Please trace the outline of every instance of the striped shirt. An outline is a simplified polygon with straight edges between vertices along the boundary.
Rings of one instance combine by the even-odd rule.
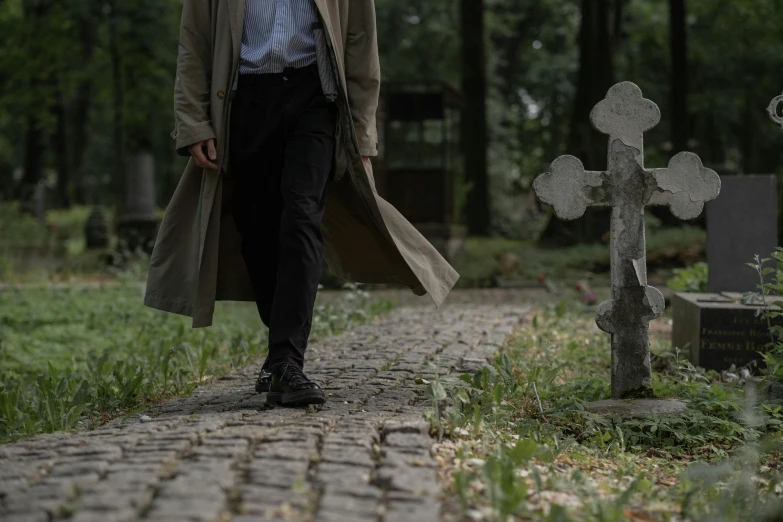
[[[317,11],[313,0],[246,0],[246,7],[240,64],[240,74],[281,73],[287,67],[301,68],[316,63],[316,43],[312,28],[318,23]]]

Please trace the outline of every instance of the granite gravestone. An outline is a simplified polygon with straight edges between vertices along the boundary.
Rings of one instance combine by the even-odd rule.
[[[709,269],[708,291],[717,293],[724,292],[748,292],[756,290],[759,281],[757,273],[747,265],[756,254],[763,258],[767,257],[776,249],[778,236],[777,223],[777,198],[776,177],[772,175],[752,175],[750,176],[721,176],[722,190],[720,196],[706,205],[707,219],[707,257]]]
[[[101,208],[99,207],[94,207],[89,216],[85,224],[85,234],[86,248],[89,250],[104,249],[109,246],[109,233],[107,220]]]
[[[561,156],[552,163],[550,171],[538,177],[534,183],[534,191],[543,202],[551,205],[559,218],[571,220],[580,217],[589,206],[611,207],[611,263],[612,299],[598,306],[596,321],[599,327],[612,335],[612,399],[649,398],[653,396],[649,349],[649,322],[663,313],[665,306],[663,295],[647,283],[644,225],[644,208],[650,205],[668,205],[675,216],[681,219],[693,219],[701,213],[705,202],[714,199],[720,193],[720,179],[715,172],[703,166],[698,155],[682,151],[670,160],[668,169],[647,169],[644,165],[643,134],[660,122],[660,112],[656,104],[644,98],[639,87],[630,82],[622,82],[610,88],[605,99],[596,105],[590,115],[593,126],[609,136],[608,170],[604,172],[586,171],[581,161],[573,156]],[[611,406],[599,405],[596,411],[613,411]],[[682,403],[675,401],[675,408],[681,408]]]
[[[149,152],[133,154],[128,163],[127,174],[125,182],[125,201],[124,212],[118,224],[118,236],[128,251],[133,252],[139,249],[147,253],[151,253],[157,230],[158,224],[155,211],[155,169],[154,156]]]
[[[693,364],[707,369],[719,371],[744,367],[754,370],[761,366],[763,352],[767,351],[771,340],[767,320],[758,314],[764,307],[764,302],[759,300],[744,304],[742,300],[742,294],[728,292],[723,294],[701,293],[678,293],[673,296],[674,323],[672,335],[673,345],[683,351]],[[783,326],[783,317],[769,320],[774,324]]]

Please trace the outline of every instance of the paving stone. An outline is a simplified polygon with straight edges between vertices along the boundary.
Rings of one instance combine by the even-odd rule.
[[[408,493],[419,494],[436,494],[438,490],[436,471],[428,467],[415,467],[405,466],[403,467],[382,467],[378,472],[378,482],[389,489]]]
[[[79,511],[70,518],[70,522],[134,522],[140,520],[139,511],[129,508],[125,509],[121,509],[110,510],[90,510],[90,509]]]
[[[399,522],[426,521],[438,521],[440,508],[439,503],[433,499],[431,501],[425,502],[390,502],[386,509],[383,518],[384,522]]]
[[[243,514],[241,515],[236,515],[231,518],[231,522],[289,522],[291,521],[284,518],[278,517],[268,518],[270,517],[265,517],[260,521],[257,514],[249,514],[247,515]]]
[[[383,440],[383,445],[400,448],[428,448],[432,447],[432,439],[427,435],[420,433],[404,433],[396,432],[394,433],[389,433]]]
[[[327,462],[360,466],[372,467],[374,463],[372,456],[366,446],[354,446],[346,445],[328,444],[323,447],[321,453],[321,462]]]
[[[31,511],[24,513],[2,513],[2,518],[0,519],[4,522],[49,522],[50,518],[49,513],[45,511]]]
[[[59,462],[53,466],[49,474],[50,477],[73,477],[87,475],[99,475],[107,470],[109,465],[107,461],[98,460],[94,461],[67,461]]]
[[[319,510],[316,517],[316,522],[374,522],[379,519],[377,514],[365,514],[353,513],[342,511],[337,511]]]
[[[368,497],[359,497],[350,494],[328,493],[322,496],[319,503],[319,510],[357,514],[371,515],[377,513],[379,505],[378,498]]]
[[[267,485],[261,486],[250,484],[243,484],[236,487],[240,497],[240,503],[250,512],[264,511],[270,507],[276,507],[288,502],[293,507],[304,509],[307,505],[309,500],[306,495],[310,490],[299,490],[292,492],[290,488],[275,488]]]

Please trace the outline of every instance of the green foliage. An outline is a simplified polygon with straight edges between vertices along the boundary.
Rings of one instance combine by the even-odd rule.
[[[706,292],[708,280],[708,264],[700,262],[686,268],[674,269],[672,278],[667,283],[667,287],[678,292]]]
[[[12,169],[24,166],[24,131],[35,121],[42,127],[46,139],[43,149],[37,152],[44,158],[46,184],[56,184],[60,165],[67,164],[71,173],[67,191],[82,201],[112,201],[117,187],[116,154],[143,149],[155,152],[157,171],[166,175],[180,168],[170,144],[172,90],[176,60],[178,31],[182,2],[178,0],[138,0],[130,3],[113,0],[74,0],[25,2],[19,0],[0,3],[0,30],[8,43],[0,51],[0,77],[5,88],[0,93],[0,175],[2,191],[6,196],[16,183],[12,176]],[[66,157],[58,157],[58,151],[49,145],[49,138],[58,132],[58,119],[64,124]],[[118,151],[113,142],[115,136],[120,137],[122,150]],[[161,185],[169,191],[171,184],[169,180]]]
[[[33,247],[46,248],[50,239],[50,232],[45,225],[40,224],[33,216],[21,214],[17,204],[6,204],[0,203],[0,230],[2,230],[2,234],[0,234],[0,250],[9,248],[28,247]]]
[[[597,416],[585,410],[585,402],[609,398],[610,352],[606,335],[586,326],[590,319],[576,314],[574,305],[563,305],[549,307],[488,365],[473,375],[464,375],[447,392],[452,399],[437,420],[437,428],[458,444],[459,465],[452,486],[464,512],[481,511],[488,520],[625,520],[635,511],[666,517],[674,513],[682,520],[760,520],[783,507],[774,490],[781,477],[777,471],[779,443],[783,437],[783,416],[779,405],[758,403],[754,386],[722,381],[713,373],[703,371],[656,345],[653,357],[655,394],[659,397],[675,396],[687,402],[688,408],[684,415],[660,415],[629,418]],[[582,507],[574,509],[574,504],[552,505],[542,510],[538,497],[555,492],[572,499]],[[655,485],[663,466],[673,468],[668,474],[680,477],[671,488]],[[599,484],[595,476],[587,481],[583,471],[595,469],[607,480]]]
[[[73,0],[7,1],[0,3],[0,31],[9,43],[0,49],[0,77],[5,88],[0,93],[0,186],[5,191],[18,184],[20,170],[24,168],[25,132],[32,120],[40,122],[48,139],[57,129],[59,108],[64,108],[71,188],[81,201],[110,201],[116,188],[114,136],[119,129],[125,150],[149,149],[155,154],[161,202],[172,193],[183,163],[173,151],[169,135],[181,0]],[[531,239],[547,216],[533,209],[530,184],[559,155],[568,152],[566,142],[571,127],[579,51],[580,2],[495,0],[485,3],[488,120],[490,131],[489,155],[495,230],[507,237]],[[688,3],[689,112],[691,149],[699,153],[706,164],[744,172],[780,172],[780,138],[762,110],[780,87],[774,72],[783,69],[783,55],[779,51],[779,28],[772,22],[781,9],[780,0],[733,1],[725,7],[711,0],[694,0]],[[445,0],[376,0],[383,81],[398,83],[449,83],[460,86],[459,3]],[[633,81],[662,108],[662,122],[646,136],[648,165],[663,167],[673,153],[670,141],[670,66],[668,2],[626,1],[615,59],[615,79]],[[52,183],[60,163],[56,149],[41,150],[46,167],[45,176]],[[459,185],[456,198],[463,201],[465,186]]]
[[[188,319],[146,308],[142,304],[142,288],[134,284],[93,288],[76,286],[60,289],[31,287],[0,292],[0,324],[3,334],[0,340],[0,441],[17,439],[40,433],[93,427],[114,416],[129,414],[149,403],[174,395],[189,393],[199,385],[238,367],[243,367],[258,360],[266,351],[266,335],[252,303],[221,303],[216,312],[215,325],[209,329],[192,330]],[[363,293],[355,291],[346,293],[347,298],[331,304],[320,304],[316,307],[312,333],[314,338],[330,335],[365,321],[389,309],[389,303],[369,300]]]
[[[756,255],[753,262],[747,264],[757,272],[759,279],[759,284],[756,291],[746,293],[743,297],[743,302],[756,302],[763,300],[764,305],[758,309],[757,315],[764,318],[767,323],[770,339],[767,349],[762,355],[765,365],[763,372],[768,379],[778,382],[783,381],[783,327],[778,324],[773,324],[773,320],[783,317],[783,276],[779,268],[780,264],[783,263],[783,248],[777,247],[776,251],[771,254],[771,259]],[[772,265],[771,261],[778,266]]]
[[[540,274],[555,280],[566,280],[582,278],[589,273],[608,273],[610,265],[609,244],[584,244],[558,249],[544,249],[529,241],[519,241],[501,238],[486,238],[472,237],[467,239],[463,248],[454,261],[454,265],[461,276],[460,284],[468,286],[479,286],[490,284],[497,274],[498,256],[509,251],[521,259],[521,268],[515,274],[502,274],[506,279],[535,280]],[[658,260],[664,265],[672,263],[681,263],[678,256],[682,253],[703,250],[706,246],[706,234],[704,230],[695,227],[649,229],[647,237],[647,250],[649,259]],[[649,268],[655,269],[652,260]]]
[[[46,221],[61,240],[75,239],[79,239],[83,238],[85,231],[85,224],[94,207],[79,205],[75,205],[65,209],[53,209],[48,211],[46,217]],[[101,209],[104,214],[107,224],[111,224],[113,220],[113,208],[106,207]]]

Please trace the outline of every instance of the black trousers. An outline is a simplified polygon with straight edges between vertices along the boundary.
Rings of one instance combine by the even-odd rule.
[[[287,69],[283,74],[241,75],[233,102],[230,129],[230,172],[234,179],[233,216],[242,239],[242,253],[249,273],[261,319],[269,327],[269,352],[264,368],[283,362],[292,362],[302,367],[312,322],[313,309],[323,261],[323,238],[320,228],[325,206],[325,188],[332,169],[337,115],[336,105],[324,98],[316,65],[300,69]]]

